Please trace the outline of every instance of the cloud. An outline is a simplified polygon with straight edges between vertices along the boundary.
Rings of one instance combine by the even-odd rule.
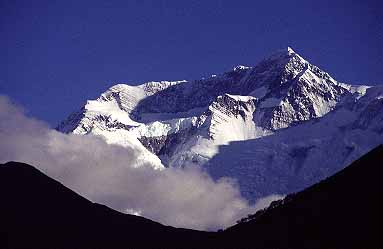
[[[25,162],[35,166],[49,176],[58,180],[73,190],[93,201],[105,204],[112,208],[122,211],[138,214],[168,225],[205,230],[214,230],[234,224],[236,220],[263,207],[272,201],[276,197],[259,202],[254,206],[250,206],[246,200],[242,198],[235,182],[231,179],[225,178],[215,181],[197,167],[173,168],[162,170],[156,170],[148,163],[138,167],[134,167],[143,163],[138,158],[140,152],[133,148],[107,144],[101,138],[91,135],[85,136],[70,134],[63,134],[51,129],[44,122],[25,116],[23,109],[14,104],[5,96],[0,96],[0,164],[11,160]]]
[[[268,207],[269,206],[271,202],[282,199],[286,196],[283,195],[274,194],[267,196],[266,196],[262,198],[258,199],[254,205],[254,209],[257,210],[263,209]]]

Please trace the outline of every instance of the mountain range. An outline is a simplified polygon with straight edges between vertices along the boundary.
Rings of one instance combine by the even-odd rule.
[[[273,194],[286,194],[301,190],[333,174],[383,142],[383,87],[346,84],[336,80],[327,73],[309,62],[292,49],[288,48],[276,52],[253,67],[237,66],[225,73],[194,81],[169,81],[149,82],[139,85],[118,84],[111,87],[95,100],[88,100],[85,104],[56,127],[60,132],[86,135],[91,134],[101,136],[106,142],[134,148],[139,151],[140,161],[144,164],[149,164],[156,169],[163,170],[168,167],[201,167],[215,179],[229,177],[237,180],[242,195],[252,203],[259,198]]]

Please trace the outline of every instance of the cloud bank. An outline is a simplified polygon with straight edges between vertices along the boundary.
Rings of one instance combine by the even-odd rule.
[[[257,202],[254,206],[250,206],[246,200],[242,198],[234,181],[227,178],[223,178],[217,181],[212,180],[207,174],[195,167],[188,167],[181,169],[154,170],[149,164],[138,168],[134,166],[143,163],[138,161],[138,151],[134,149],[105,143],[101,138],[89,135],[85,136],[70,134],[63,134],[51,129],[43,122],[26,116],[22,108],[15,105],[5,96],[0,95],[0,164],[9,161],[18,161],[28,163],[35,166],[49,176],[61,182],[68,187],[89,199],[106,205],[120,211],[139,214],[167,225],[205,230],[213,230],[234,224],[236,220],[267,206],[270,202],[281,197],[277,195],[268,197]]]

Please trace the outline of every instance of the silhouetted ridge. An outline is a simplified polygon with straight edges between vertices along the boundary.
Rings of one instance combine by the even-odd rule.
[[[0,166],[0,196],[1,200],[0,211],[0,248],[82,248],[152,248],[156,245],[162,245],[167,248],[179,248],[180,244],[184,248],[193,248],[197,241],[209,233],[168,227],[144,218],[120,213],[100,204],[93,203],[75,193],[58,182],[48,177],[33,167],[22,163],[10,162]]]
[[[383,167],[383,145],[376,148],[341,171],[330,177],[298,193],[287,196],[285,200],[259,214],[253,221],[240,223],[227,229],[224,238],[226,247],[247,248],[251,245],[255,248],[382,248],[383,244],[379,233],[383,218],[383,206],[380,199],[383,195],[383,188],[381,182],[381,167]]]

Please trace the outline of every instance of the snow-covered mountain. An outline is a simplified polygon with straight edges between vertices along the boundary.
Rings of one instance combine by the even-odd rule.
[[[377,145],[383,143],[383,87],[355,86],[338,82],[327,73],[304,59],[290,48],[276,52],[253,67],[239,66],[228,72],[205,79],[192,81],[172,81],[150,82],[136,86],[121,84],[115,85],[102,94],[98,99],[87,101],[86,105],[71,115],[58,126],[57,130],[68,133],[101,135],[108,142],[137,148],[141,153],[143,163],[149,162],[156,168],[198,166],[204,167],[210,175],[216,178],[227,176],[237,179],[243,195],[251,201],[269,194],[284,194],[299,190],[321,179],[334,173]]]

